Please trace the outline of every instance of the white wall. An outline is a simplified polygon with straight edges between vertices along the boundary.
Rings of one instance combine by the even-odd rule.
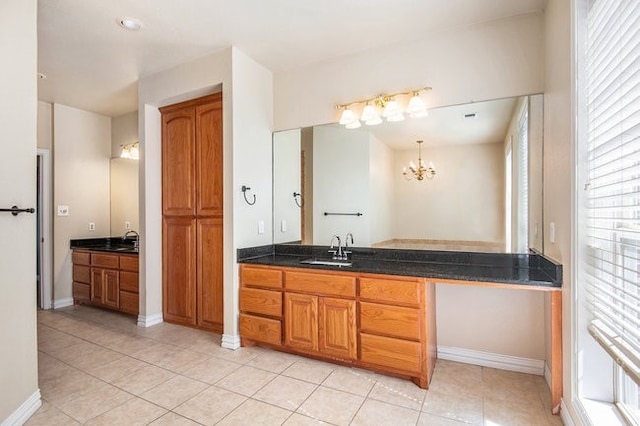
[[[272,243],[272,186],[271,141],[273,108],[272,77],[270,72],[235,48],[229,48],[196,60],[141,79],[139,83],[139,122],[141,150],[140,183],[141,250],[140,254],[141,320],[162,313],[161,148],[161,118],[157,108],[222,90],[223,98],[224,237],[224,328],[223,345],[230,347],[238,345],[238,267],[236,263],[236,248]],[[254,206],[247,206],[240,190],[242,185],[250,186],[258,198]],[[265,234],[258,234],[258,221],[265,221]]]
[[[54,103],[53,108],[54,123],[53,128],[54,154],[53,159],[53,181],[54,185],[53,204],[54,208],[53,233],[53,259],[54,307],[70,302],[72,294],[71,253],[68,240],[78,238],[106,237],[110,235],[109,159],[111,152],[111,121],[108,117]],[[55,209],[61,204],[69,207],[69,216],[57,216]],[[89,222],[95,223],[95,231],[91,233],[88,229]]]
[[[43,149],[52,149],[52,104],[44,102],[38,101],[37,118],[37,147]]]
[[[368,197],[370,205],[370,240],[372,244],[392,239],[394,226],[393,222],[394,214],[397,208],[394,204],[394,178],[394,172],[398,172],[394,168],[394,153],[390,148],[374,137],[370,135],[369,146],[369,193]],[[359,242],[354,245],[360,246]]]
[[[394,169],[398,172],[394,175],[396,213],[395,218],[395,238],[406,239],[412,238],[438,240],[504,242],[504,155],[502,142],[486,144],[462,145],[427,147],[421,151],[425,162],[433,162],[437,173],[433,179],[420,181],[414,180],[406,181],[400,172],[411,161],[417,162],[417,149],[395,151]]]
[[[332,107],[337,104],[369,97],[382,92],[391,92],[429,85],[434,89],[425,96],[429,107],[441,106],[545,92],[545,37],[544,14],[531,14],[500,21],[432,34],[427,39],[404,45],[383,47],[355,55],[278,73],[274,76],[275,100],[275,128],[279,130],[303,127],[338,121],[339,112]],[[487,300],[470,303],[454,303],[458,300],[469,300],[468,288],[456,285],[440,292],[436,299],[439,305],[448,307],[448,314],[455,320],[444,329],[441,322],[438,338],[464,348],[535,358],[541,353],[537,348],[544,347],[544,339],[535,342],[536,349],[523,354],[517,343],[522,335],[536,336],[542,323],[531,316],[520,325],[498,330],[484,330],[487,340],[505,342],[481,348],[464,340],[468,324],[457,319],[469,315],[487,315],[487,320],[496,321],[504,320],[500,306],[504,304],[526,313],[533,304],[541,314],[544,310],[543,297],[532,292],[514,294],[494,289],[485,289]],[[561,64],[568,63],[569,53],[563,47]],[[558,120],[567,121],[566,111],[558,111]],[[558,31],[566,31],[567,21],[561,19],[563,27]],[[500,300],[501,304],[496,306],[495,300]],[[569,163],[563,163],[566,170]]]
[[[15,217],[8,213],[0,213],[0,290],[0,408],[0,424],[20,424],[40,406],[37,373],[36,305],[36,214],[21,214]],[[10,208],[13,204],[23,208],[36,207],[36,169],[37,89],[36,85],[37,33],[37,4],[35,0],[5,0],[0,3],[0,56],[5,59],[2,66],[3,79],[0,83],[0,127],[3,131],[0,152],[0,208]]]
[[[575,190],[573,179],[574,162],[572,146],[573,135],[572,83],[573,79],[572,60],[574,53],[572,47],[572,13],[571,2],[567,0],[549,0],[545,12],[545,65],[544,134],[544,248],[545,254],[563,264],[563,377],[563,400],[568,404],[575,396],[572,392],[572,370],[571,359],[574,355],[574,349],[571,344],[572,324],[572,281],[573,272],[571,267],[572,247],[573,202]],[[549,225],[554,222],[556,226],[555,244],[550,242],[549,235]]]
[[[124,235],[126,231],[126,222],[130,223],[130,230],[139,231],[139,169],[137,160],[121,158],[112,158],[110,161],[110,236],[119,236]]]
[[[380,93],[390,93],[428,85],[434,88],[423,97],[429,107],[450,105],[544,92],[544,27],[542,14],[531,14],[500,21],[430,34],[428,38],[416,42],[373,49],[360,54],[319,63],[275,74],[275,130],[281,130],[337,122],[340,114],[334,105],[374,96]]]
[[[280,132],[274,135],[273,154],[273,160],[274,176],[273,181],[274,221],[273,225],[274,233],[274,243],[283,243],[301,240],[301,209],[293,198],[293,192],[301,193],[301,132],[299,128],[287,131]],[[301,203],[301,198],[297,197],[298,203]],[[286,225],[283,230],[283,220]]]
[[[116,158],[120,157],[122,145],[129,145],[138,141],[138,111],[133,112],[111,118],[111,130],[112,134],[111,149],[111,157]]]
[[[370,228],[371,214],[369,203],[369,137],[368,132],[349,130],[339,127],[328,127],[313,127],[313,159],[314,163],[313,190],[314,207],[313,212],[313,243],[317,245],[329,245],[333,234],[339,236],[343,242],[347,233],[352,232],[356,246],[369,246],[371,242]],[[353,213],[360,212],[362,216],[323,215],[327,212]]]

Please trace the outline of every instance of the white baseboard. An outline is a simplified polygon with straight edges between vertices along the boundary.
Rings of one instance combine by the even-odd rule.
[[[561,399],[561,402],[560,415],[563,425],[568,426],[575,426],[575,424],[569,412],[568,408],[565,404],[565,403],[564,399]]]
[[[551,377],[551,373],[549,365],[545,362],[544,365],[544,377],[546,382],[549,387],[550,389],[551,387],[551,381],[552,381]]]
[[[437,346],[437,358],[448,360],[499,369],[538,375],[544,375],[544,361],[540,360],[504,355],[453,347]]]
[[[16,410],[0,424],[0,426],[20,426],[27,422],[27,421],[40,407],[42,403],[41,398],[40,390],[38,388],[27,400],[20,405],[21,406]]]
[[[221,346],[224,348],[235,350],[239,348],[240,348],[240,337],[237,335],[233,335],[223,334],[222,337],[221,342]]]
[[[147,316],[140,315],[138,316],[137,325],[141,327],[151,327],[151,326],[159,324],[163,322],[163,314],[161,313],[158,313]]]
[[[70,306],[73,306],[74,302],[72,296],[71,298],[57,299],[53,301],[53,309],[58,309]]]

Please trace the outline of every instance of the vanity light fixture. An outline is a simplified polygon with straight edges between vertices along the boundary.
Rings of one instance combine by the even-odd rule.
[[[121,153],[120,157],[123,158],[131,159],[135,160],[139,160],[139,142],[134,142],[136,143],[125,145],[121,145]]]
[[[421,157],[421,144],[423,143],[422,139],[417,141],[419,151],[418,164],[417,167],[412,160],[409,164],[409,172],[406,167],[403,167],[403,177],[407,180],[411,180],[415,178],[416,180],[421,181],[426,177],[427,179],[431,179],[435,176],[436,172],[435,168],[432,162],[430,162],[428,167],[426,167],[424,161]]]
[[[348,129],[355,129],[361,127],[361,121],[368,125],[376,125],[382,123],[382,117],[391,122],[397,122],[405,119],[404,111],[412,118],[420,118],[428,116],[428,111],[423,101],[420,96],[420,92],[432,90],[430,86],[422,88],[390,94],[381,94],[371,98],[338,105],[335,107],[342,110],[342,114],[339,123],[343,125]],[[411,95],[407,108],[403,111],[396,97],[405,97]],[[360,104],[364,105],[359,118],[351,107]]]

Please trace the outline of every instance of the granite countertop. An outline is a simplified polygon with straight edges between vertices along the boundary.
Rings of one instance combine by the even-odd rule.
[[[135,238],[129,237],[126,240],[121,237],[100,237],[102,238],[79,239],[74,239],[70,240],[70,249],[80,249],[128,254],[138,254],[138,249],[135,245]]]
[[[538,253],[520,254],[485,253],[385,249],[353,248],[352,266],[310,265],[300,261],[312,258],[332,259],[327,252],[329,247],[277,244],[268,246],[255,247],[238,250],[238,263],[342,271],[394,275],[467,281],[490,282],[528,286],[556,288],[562,288],[562,266]]]

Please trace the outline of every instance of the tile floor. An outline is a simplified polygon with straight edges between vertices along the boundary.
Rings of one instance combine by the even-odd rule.
[[[550,394],[543,377],[504,371],[446,361],[438,361],[430,389],[422,390],[409,381],[317,361],[256,347],[232,351],[220,347],[220,336],[184,327],[164,323],[150,328],[139,328],[132,317],[90,307],[78,306],[55,311],[40,311],[38,316],[39,362],[39,383],[44,403],[27,425],[152,425],[156,426],[221,425],[424,425],[459,426],[468,424],[494,426],[521,425],[562,425],[560,418],[550,415]]]

